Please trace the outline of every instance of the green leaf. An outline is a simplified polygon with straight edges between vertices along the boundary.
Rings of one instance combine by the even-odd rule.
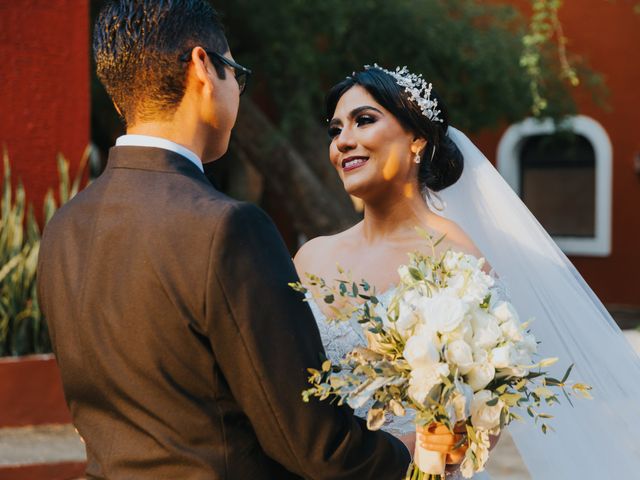
[[[568,368],[566,372],[561,381],[561,383],[563,383],[564,384],[568,378],[574,366],[574,364],[571,364]]]

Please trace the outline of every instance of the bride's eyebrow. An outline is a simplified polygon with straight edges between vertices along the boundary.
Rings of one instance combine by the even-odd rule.
[[[368,105],[364,105],[354,109],[348,114],[348,118],[351,119],[355,118],[356,116],[364,111],[371,110],[375,111],[383,115],[383,112],[376,108]],[[342,121],[338,118],[333,118],[329,123],[329,127],[337,126],[342,124]]]

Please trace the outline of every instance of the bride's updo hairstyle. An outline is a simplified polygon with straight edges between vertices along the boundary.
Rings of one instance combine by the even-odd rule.
[[[369,68],[363,71],[356,72],[331,88],[326,97],[326,111],[328,121],[332,118],[339,100],[348,90],[357,85],[363,87],[379,104],[396,117],[402,127],[417,137],[426,139],[428,143],[421,153],[422,159],[420,163],[417,181],[422,190],[439,191],[452,185],[459,179],[463,171],[464,159],[456,144],[446,135],[448,127],[448,116],[446,106],[433,90],[430,97],[437,100],[439,112],[438,116],[443,122],[432,121],[423,114],[421,108],[397,82],[391,75],[378,68]]]

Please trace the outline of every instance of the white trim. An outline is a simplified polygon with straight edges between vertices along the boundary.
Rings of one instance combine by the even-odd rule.
[[[179,144],[164,138],[146,135],[134,134],[126,134],[117,138],[115,146],[138,146],[159,148],[175,152],[181,155],[193,163],[200,171],[204,173],[203,165],[201,159],[191,150]]]
[[[578,115],[569,118],[562,123],[563,127],[571,129],[577,134],[582,135],[590,141],[594,150],[596,175],[595,236],[591,238],[575,237],[558,237],[554,239],[563,251],[568,254],[594,256],[608,256],[611,252],[612,171],[612,146],[608,135],[604,128],[596,121],[586,116]],[[499,142],[497,152],[497,168],[516,193],[520,192],[520,165],[519,158],[524,141],[528,136],[550,134],[557,130],[554,122],[549,119],[542,121],[530,118],[508,128]]]

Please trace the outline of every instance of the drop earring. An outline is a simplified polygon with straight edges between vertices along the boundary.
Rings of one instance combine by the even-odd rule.
[[[414,163],[418,164],[422,163],[421,162],[420,152],[416,152],[414,159]]]

